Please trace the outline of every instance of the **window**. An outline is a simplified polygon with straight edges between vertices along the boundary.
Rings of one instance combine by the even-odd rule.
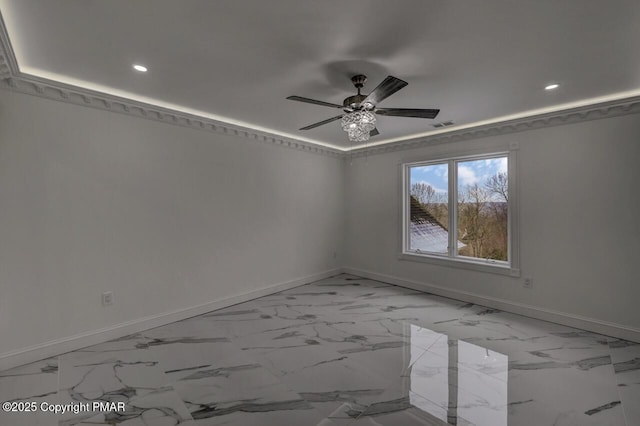
[[[469,268],[517,275],[514,224],[513,216],[515,188],[513,175],[515,154],[507,152],[443,159],[403,164],[403,225],[402,258],[457,265]]]

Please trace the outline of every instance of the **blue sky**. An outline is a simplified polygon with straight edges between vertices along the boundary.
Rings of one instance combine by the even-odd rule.
[[[462,162],[458,162],[458,182],[461,187],[471,184],[477,183],[482,186],[486,180],[499,172],[507,172],[507,157],[477,160]],[[413,184],[422,182],[430,185],[438,192],[446,193],[448,186],[447,164],[437,164],[439,165],[420,166],[411,168],[410,177],[410,184]]]

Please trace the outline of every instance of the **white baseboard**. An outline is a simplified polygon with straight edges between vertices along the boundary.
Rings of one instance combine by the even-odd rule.
[[[533,318],[593,332],[613,337],[636,342],[640,342],[640,329],[629,327],[624,325],[572,314],[487,296],[483,296],[469,292],[452,289],[397,277],[351,267],[344,267],[343,272],[420,291],[432,293],[437,295],[484,306]]]
[[[8,369],[65,353],[160,326],[192,317],[285,290],[323,279],[342,273],[342,268],[336,268],[263,288],[194,306],[136,319],[100,329],[94,330],[28,347],[0,354],[0,371]]]

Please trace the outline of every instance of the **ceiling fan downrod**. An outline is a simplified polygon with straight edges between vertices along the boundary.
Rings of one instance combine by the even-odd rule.
[[[359,74],[352,77],[351,80],[353,84],[357,90],[357,94],[353,96],[348,97],[344,99],[343,104],[344,107],[353,110],[358,110],[362,108],[361,102],[368,97],[361,94],[361,90],[366,82],[367,78],[364,74]]]

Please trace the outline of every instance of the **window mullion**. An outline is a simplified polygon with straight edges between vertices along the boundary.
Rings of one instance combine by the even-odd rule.
[[[404,219],[407,226],[404,226],[404,237],[403,245],[404,249],[410,251],[410,216],[410,196],[409,194],[411,185],[410,180],[410,172],[409,167],[405,165],[403,168],[404,180],[406,182],[406,186],[404,190],[404,210],[403,208]]]
[[[449,241],[449,248],[448,253],[449,257],[455,257],[457,248],[457,181],[456,164],[454,160],[450,160],[448,163],[448,185],[449,183],[448,192],[449,196],[448,199]]]

